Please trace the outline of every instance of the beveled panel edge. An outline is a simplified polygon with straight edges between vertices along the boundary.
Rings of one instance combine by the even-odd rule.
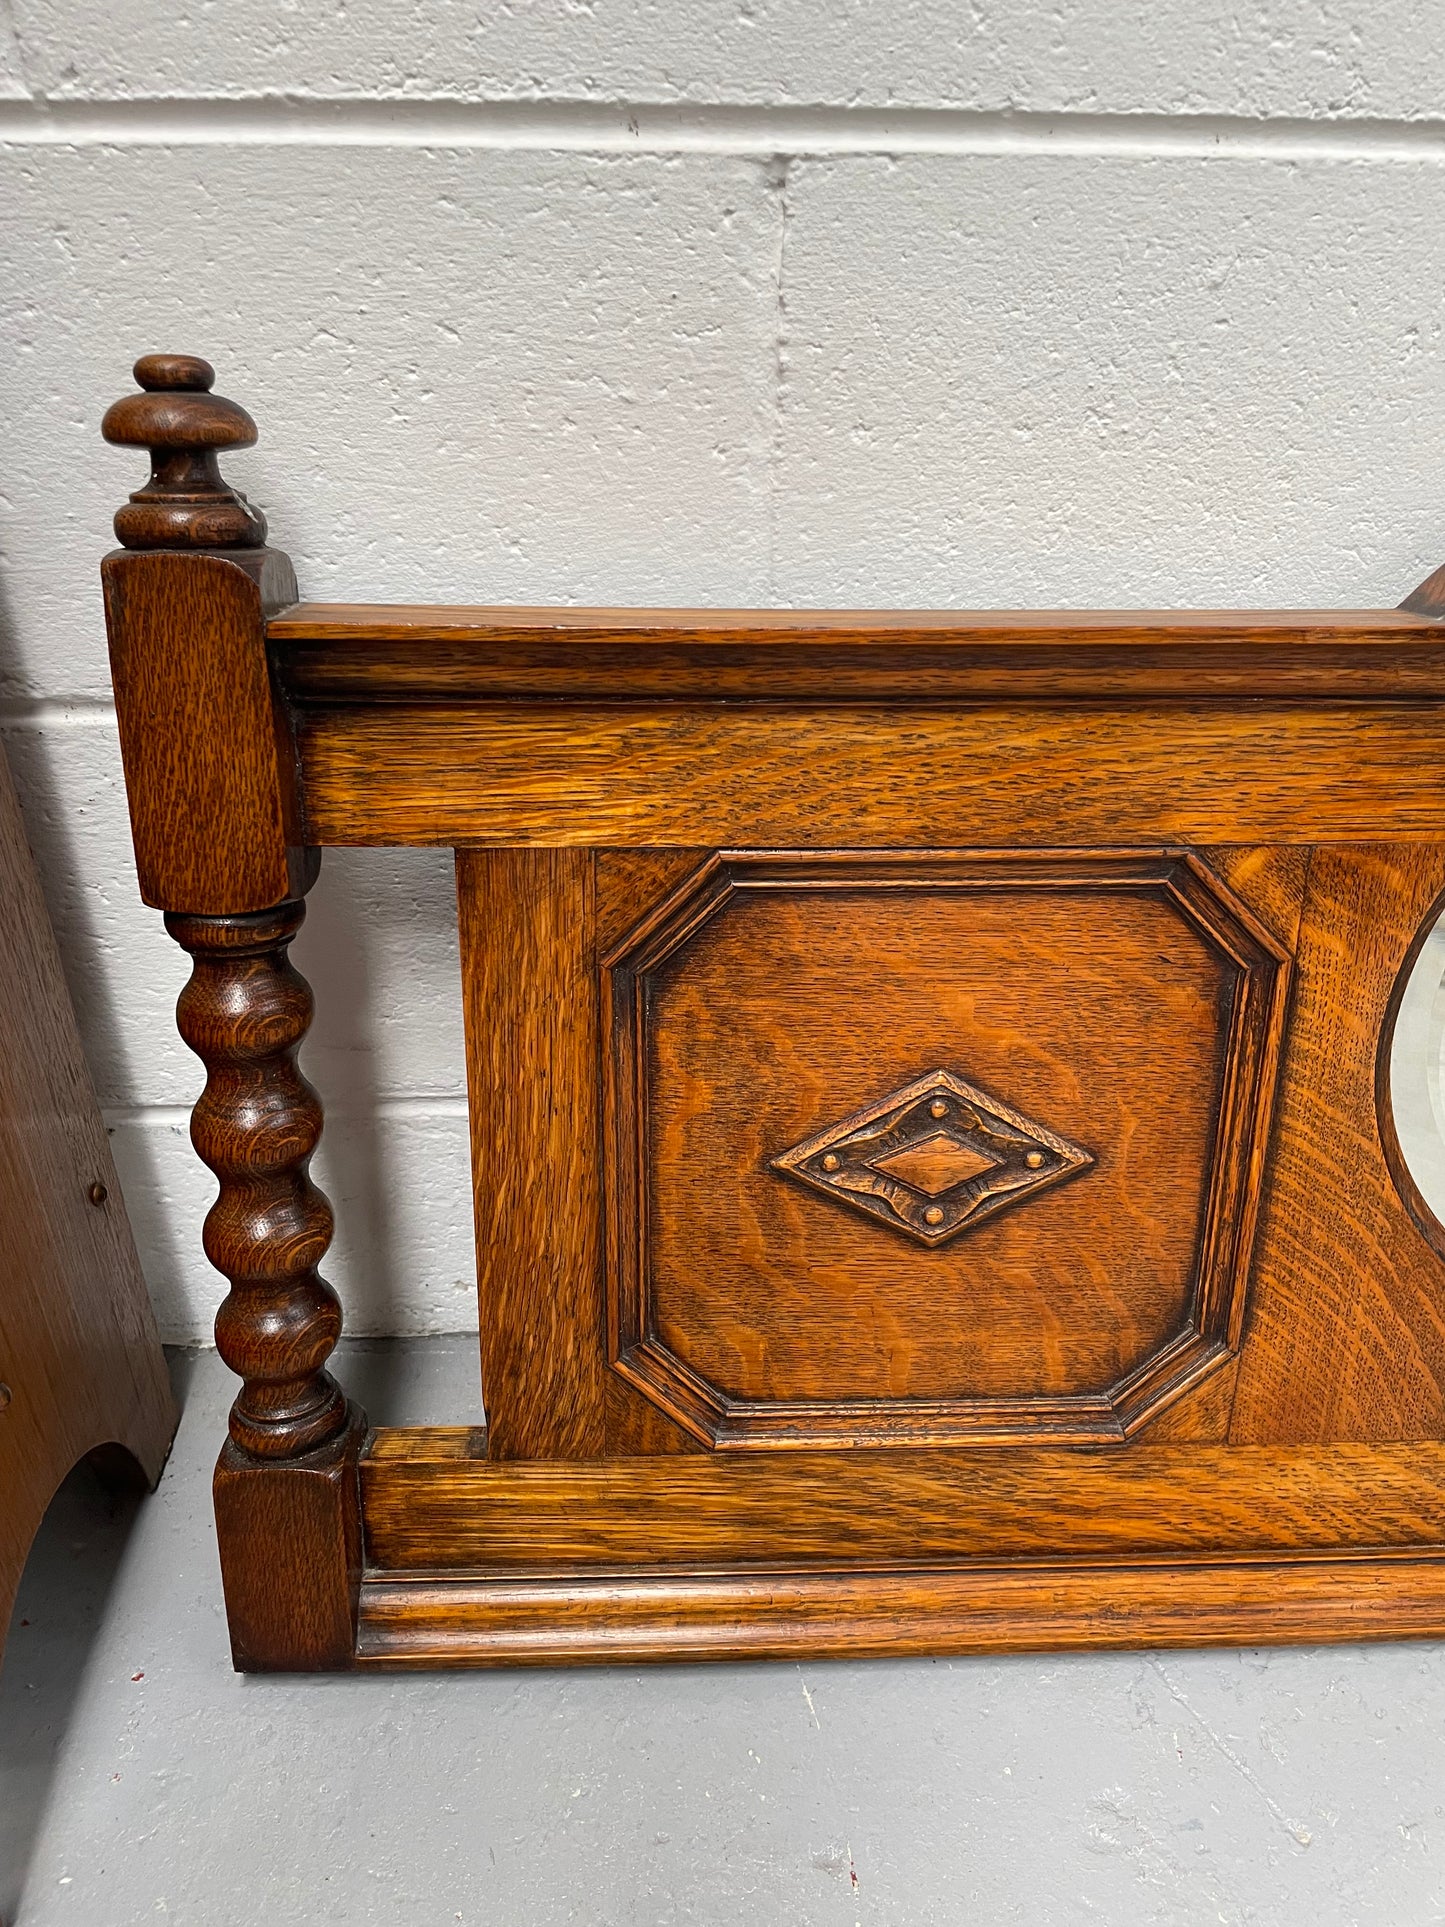
[[[664,894],[599,960],[611,1023],[604,1025],[604,1206],[607,1223],[607,1343],[610,1369],[710,1450],[731,1452],[812,1447],[871,1448],[893,1444],[1126,1444],[1239,1351],[1288,1010],[1291,953],[1197,852],[1185,846],[1023,851],[717,850]],[[1036,1398],[751,1401],[732,1399],[655,1336],[649,1298],[645,1174],[648,1167],[644,986],[647,975],[680,950],[736,894],[772,889],[919,888],[951,889],[1078,889],[1155,892],[1236,971],[1222,1056],[1219,1097],[1188,1323],[1120,1380],[1097,1394]]]

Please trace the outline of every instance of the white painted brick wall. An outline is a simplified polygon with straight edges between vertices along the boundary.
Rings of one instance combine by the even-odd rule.
[[[230,463],[313,594],[371,598],[908,604],[1392,603],[1445,556],[1441,287],[1445,285],[1445,9],[1340,0],[1086,0],[1067,8],[918,0],[580,0],[558,5],[229,0],[227,6],[0,0],[0,272],[5,470],[0,490],[0,713],[164,1330],[203,1339],[221,1288],[198,1251],[211,1181],[189,1152],[184,1119],[200,1080],[171,1020],[185,962],[135,894],[95,572],[136,461],[99,443],[98,418],[143,349],[199,351],[261,423],[261,447]],[[455,1330],[475,1323],[451,865],[436,852],[330,854],[297,955],[320,995],[307,1066],[329,1105],[320,1175],[339,1208],[332,1274],[355,1331]],[[1439,945],[1406,1004],[1399,1093],[1427,1185],[1441,1198]]]

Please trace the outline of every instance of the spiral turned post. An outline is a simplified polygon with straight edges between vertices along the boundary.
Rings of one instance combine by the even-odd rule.
[[[304,919],[304,903],[289,899],[266,911],[234,916],[167,915],[167,930],[193,957],[193,973],[178,1002],[180,1034],[205,1064],[207,1080],[190,1122],[193,1146],[221,1183],[219,1194],[204,1223],[204,1249],[231,1286],[215,1320],[219,1355],[244,1382],[230,1414],[230,1438],[246,1453],[267,1460],[299,1456],[331,1440],[349,1423],[346,1398],[324,1366],[342,1330],[339,1298],[316,1270],[333,1237],[330,1203],[308,1178],[308,1166],[322,1130],[322,1106],[295,1059],[314,1011],[311,988],[289,962],[288,947]]]

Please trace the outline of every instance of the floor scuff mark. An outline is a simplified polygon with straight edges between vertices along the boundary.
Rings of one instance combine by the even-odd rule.
[[[1312,1835],[1309,1829],[1286,1814],[1248,1765],[1202,1715],[1191,1704],[1181,1689],[1175,1685],[1161,1662],[1151,1659],[1149,1663],[1171,1696],[1189,1715],[1219,1753],[1257,1794],[1276,1821],[1295,1843],[1302,1848],[1311,1845]]]

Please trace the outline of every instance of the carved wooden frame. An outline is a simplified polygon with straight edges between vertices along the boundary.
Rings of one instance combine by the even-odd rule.
[[[609,1359],[614,1370],[711,1450],[793,1446],[1020,1444],[1122,1444],[1229,1358],[1239,1346],[1257,1207],[1249,1182],[1268,1140],[1288,994],[1290,955],[1240,901],[1189,850],[896,852],[823,850],[815,852],[718,851],[649,911],[601,961],[612,1023],[606,1073],[609,1260]],[[1222,1089],[1189,1318],[1170,1342],[1121,1379],[1089,1396],[890,1401],[764,1402],[733,1399],[676,1355],[658,1334],[650,1302],[644,1175],[649,1167],[646,1027],[651,973],[677,957],[697,932],[739,898],[758,891],[889,890],[904,887],[956,892],[1007,890],[1135,892],[1162,900],[1237,971],[1222,1072]]]
[[[1445,896],[1445,568],[1393,611],[964,614],[455,609],[299,604],[293,571],[216,463],[256,431],[196,357],[146,356],[103,426],[109,440],[149,449],[153,473],[116,518],[122,548],[102,565],[117,708],[141,892],[195,961],[178,1019],[208,1073],[191,1135],[220,1184],[203,1240],[228,1283],[216,1343],[241,1380],[214,1486],[233,1658],[247,1670],[921,1652],[1445,1634],[1445,1234],[1402,1164],[1386,1074],[1402,980]],[[1195,1316],[1177,1343],[1060,1427],[954,1411],[865,1445],[828,1415],[736,1410],[652,1345],[637,1240],[638,1014],[649,968],[740,893],[893,878],[932,865],[943,890],[1008,876],[1157,892],[1238,974]],[[307,1177],[322,1110],[296,1064],[312,998],[287,958],[324,845],[446,845],[457,850],[489,1427],[372,1427],[327,1371],[342,1309],[318,1270],[331,1237],[331,1209]],[[606,926],[599,877],[624,858],[682,878],[629,932]]]

